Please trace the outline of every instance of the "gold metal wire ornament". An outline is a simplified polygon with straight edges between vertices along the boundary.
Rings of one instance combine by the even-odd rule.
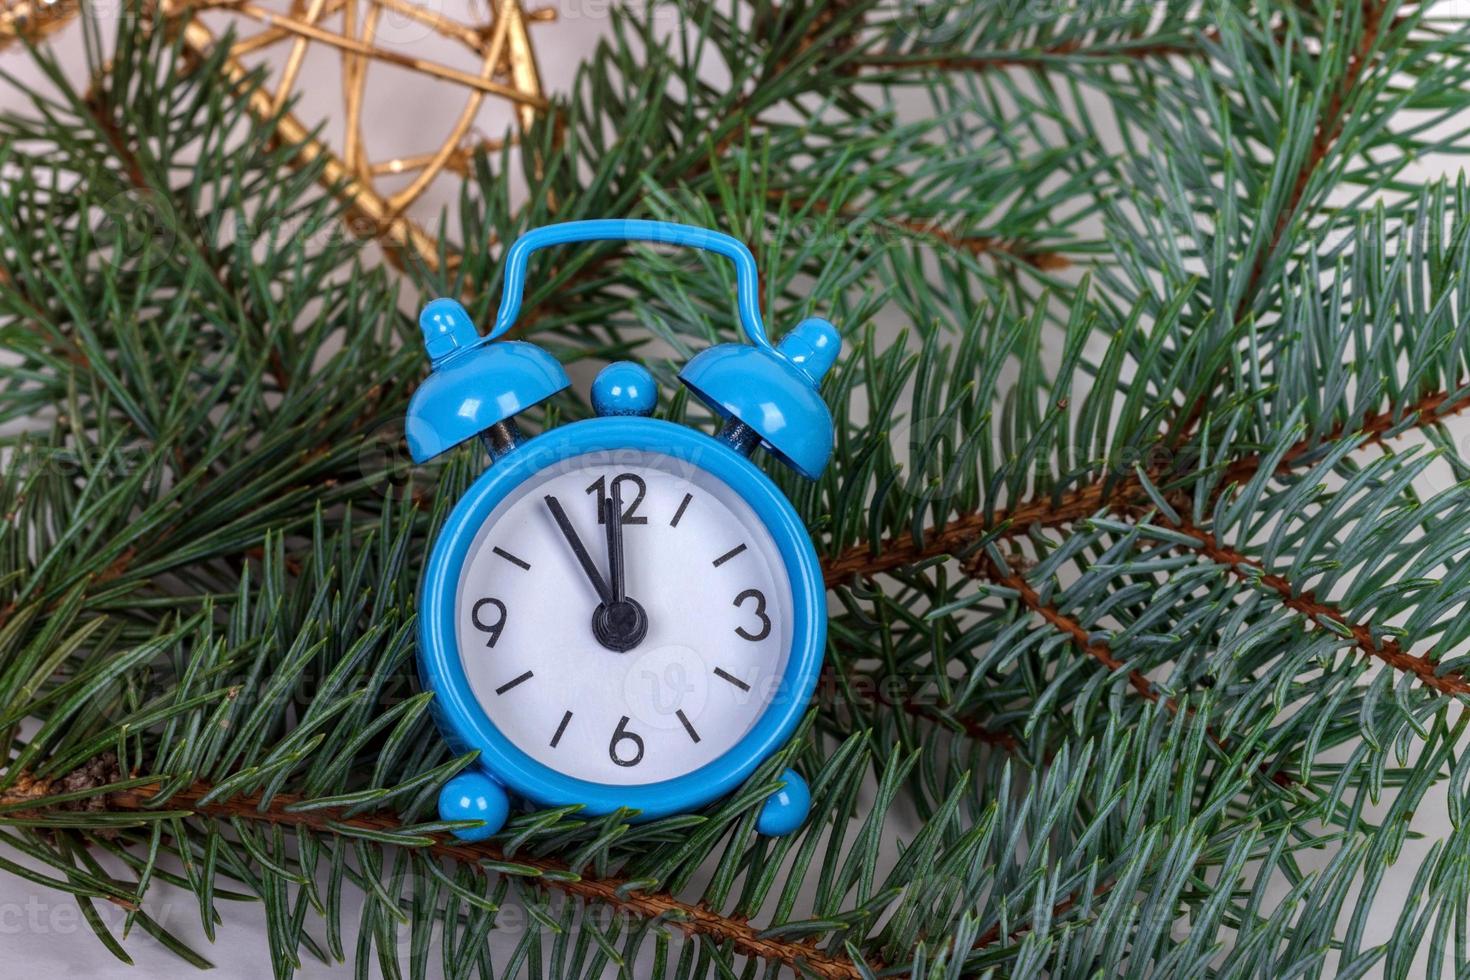
[[[79,12],[79,0],[0,0],[0,52],[23,38],[32,43],[37,43],[70,22]]]
[[[322,163],[322,180],[344,197],[355,229],[379,236],[390,259],[401,262],[407,250],[432,269],[442,264],[439,243],[405,212],[445,173],[463,176],[476,149],[501,149],[502,141],[476,136],[475,125],[487,98],[508,100],[523,132],[547,106],[528,28],[533,21],[552,19],[554,10],[528,15],[520,0],[486,0],[485,23],[458,20],[418,0],[158,0],[168,30],[180,36],[187,52],[197,58],[215,52],[221,36],[203,18],[225,16],[239,35],[223,58],[223,72],[231,82],[241,83],[267,55],[285,53],[274,75],[250,94],[249,109],[258,118],[276,118],[279,140],[299,147],[298,164]],[[369,158],[364,126],[372,123],[365,91],[372,65],[390,65],[455,87],[465,98],[458,116],[439,144],[383,159]],[[296,93],[304,61],[312,45],[340,52],[342,144],[332,147],[293,112],[281,112]],[[59,29],[78,14],[77,0],[0,0],[0,50],[21,37],[34,42]],[[380,26],[388,16],[455,43],[469,53],[474,71],[408,53],[381,41]],[[448,251],[448,262],[457,262],[457,252]]]

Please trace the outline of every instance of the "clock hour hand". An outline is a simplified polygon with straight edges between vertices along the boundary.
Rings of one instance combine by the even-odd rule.
[[[607,604],[613,602],[613,594],[580,539],[557,498],[547,494],[543,499],[602,603]]]

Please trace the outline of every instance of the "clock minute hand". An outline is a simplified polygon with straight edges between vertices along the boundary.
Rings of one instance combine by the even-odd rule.
[[[547,494],[543,499],[600,599],[604,603],[612,603],[612,593],[582,542],[556,497]]]
[[[611,482],[609,498],[606,505],[605,522],[607,529],[607,542],[609,573],[611,580],[612,603],[621,603],[625,598],[625,561],[622,513],[619,483],[616,479]]]

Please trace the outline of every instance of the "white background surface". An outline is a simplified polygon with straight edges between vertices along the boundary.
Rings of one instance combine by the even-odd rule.
[[[138,929],[125,942],[139,969],[122,966],[95,940],[70,897],[47,891],[11,875],[0,873],[0,948],[5,954],[0,974],[9,978],[84,975],[102,979],[148,976],[188,976],[194,972]],[[193,896],[158,884],[149,894],[148,911],[217,964],[211,976],[231,980],[271,976],[260,905],[221,904],[226,921],[213,945],[204,940]],[[369,91],[369,151],[374,157],[421,152],[435,145],[458,113],[460,102],[426,95],[424,88],[404,83],[402,73],[379,72]],[[559,22],[531,26],[544,82],[549,90],[566,91],[577,66],[607,29],[606,0],[557,0]],[[1428,840],[1408,842],[1381,889],[1377,905],[1385,914],[1374,916],[1365,942],[1383,941],[1412,885],[1412,877],[1430,842],[1449,830],[1443,791],[1432,792],[1414,819],[1415,828],[1426,833]],[[338,57],[324,55],[308,57],[303,74],[301,116],[312,123],[335,112],[340,89]],[[385,31],[384,39],[425,56],[449,59],[457,50],[400,23],[397,36]],[[79,78],[82,63],[79,31],[72,25],[52,43]],[[478,129],[486,135],[499,135],[511,121],[508,108],[489,99]],[[452,202],[452,184],[441,183],[415,213],[431,227],[440,207]],[[526,918],[508,916],[490,939],[498,950],[509,950],[519,940]],[[326,967],[308,959],[299,977],[342,978],[354,976],[351,965]],[[0,53],[0,65],[26,79],[39,81],[21,52]],[[1458,164],[1426,159],[1411,174],[1421,180],[1437,176]],[[0,109],[26,107],[25,94],[0,83]],[[1452,479],[1444,467],[1432,469],[1422,489],[1427,493],[1445,487]],[[896,821],[889,824],[888,847],[912,838],[914,828]],[[1470,445],[1470,421],[1452,420],[1450,424],[1463,449]],[[115,926],[121,926],[122,911],[104,903],[98,909]],[[1469,1],[1442,6],[1442,12],[1470,13]],[[349,898],[343,921],[354,923],[357,909]],[[459,0],[445,0],[440,9],[459,10]]]

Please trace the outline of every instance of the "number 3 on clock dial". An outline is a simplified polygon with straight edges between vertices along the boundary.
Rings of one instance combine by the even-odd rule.
[[[456,609],[460,658],[476,700],[499,731],[530,758],[567,775],[603,784],[636,785],[666,780],[699,769],[735,745],[765,711],[787,666],[792,638],[792,586],[773,536],[736,491],[690,462],[650,452],[589,453],[533,475],[503,498],[477,532],[462,567]],[[613,597],[614,559],[621,553],[624,598]],[[642,613],[644,632],[634,630],[635,604]],[[614,497],[620,504],[619,520],[608,523]]]

